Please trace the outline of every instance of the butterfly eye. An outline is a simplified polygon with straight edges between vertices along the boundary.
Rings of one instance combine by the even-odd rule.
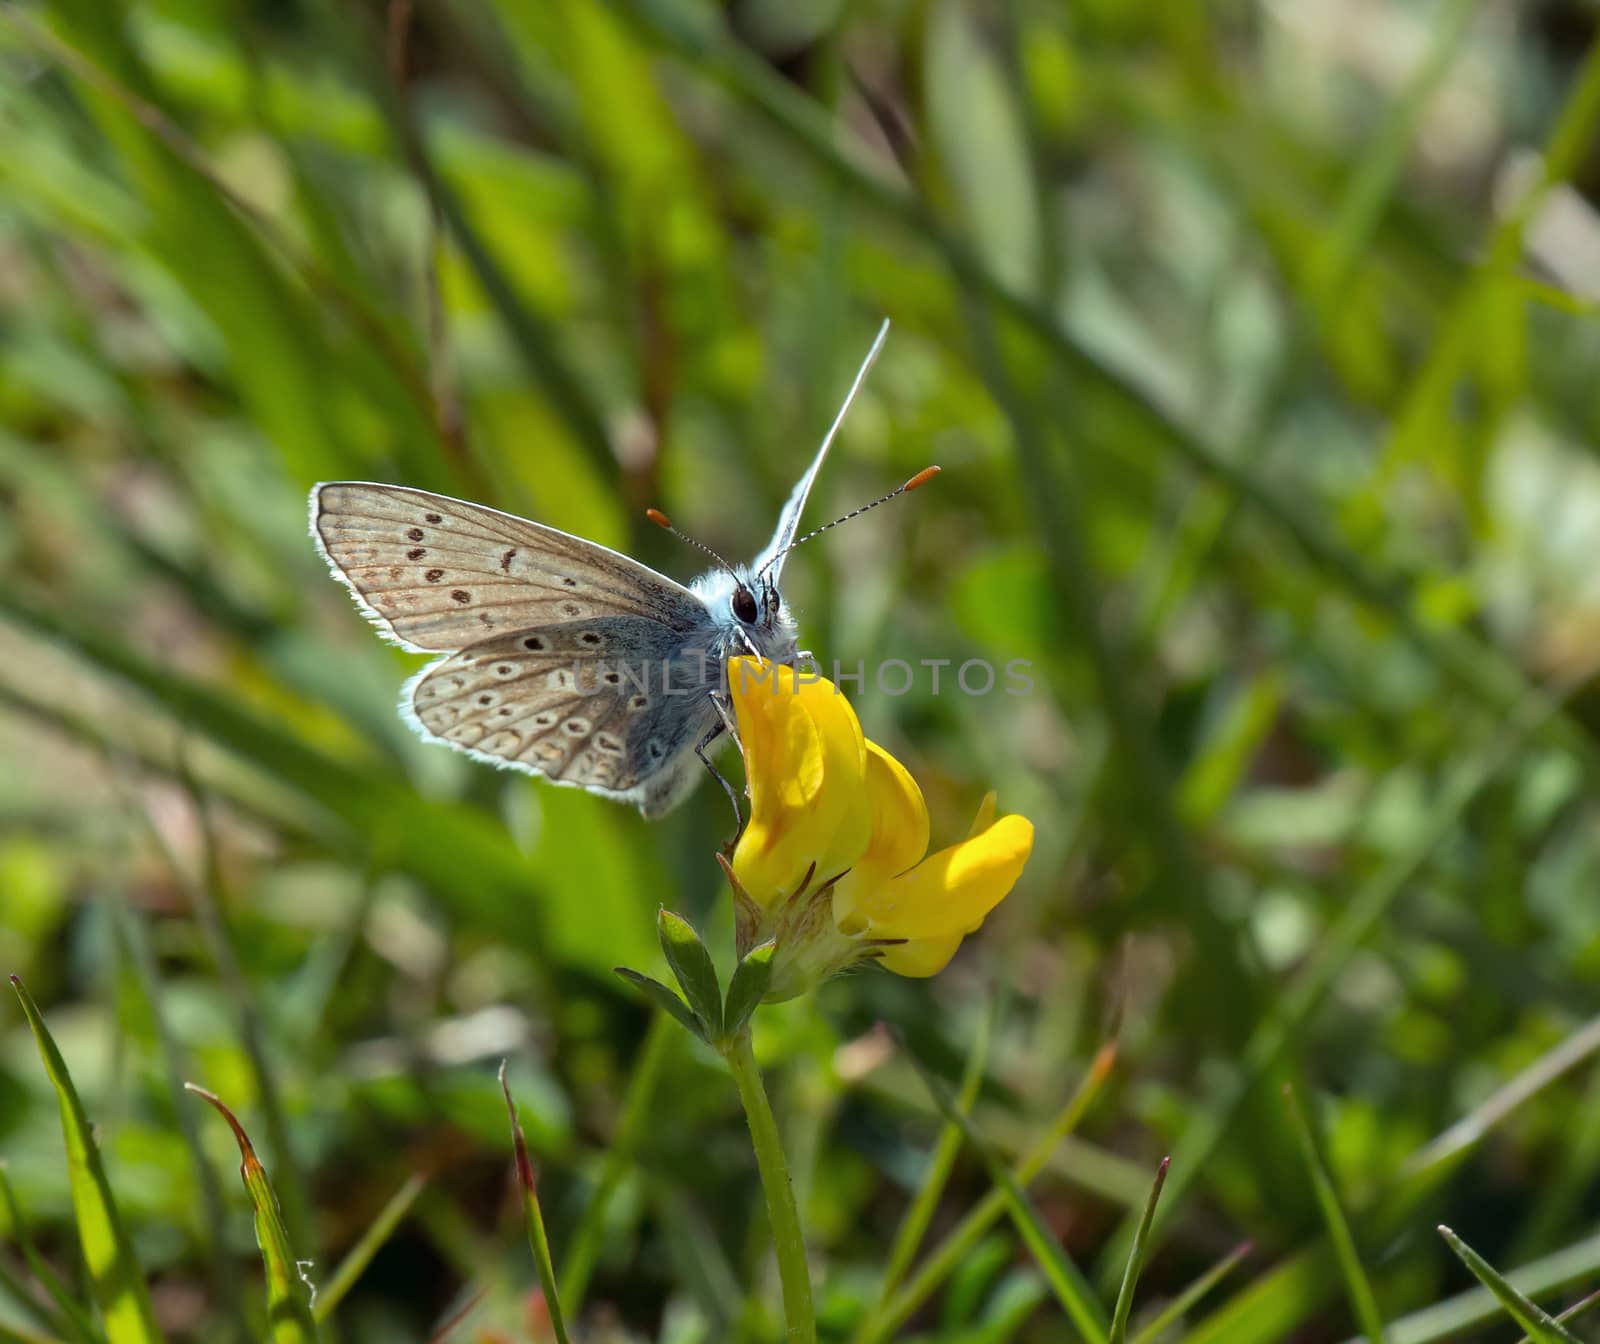
[[[731,603],[731,609],[736,618],[747,624],[755,622],[758,614],[756,601],[749,589],[741,585],[734,594]]]

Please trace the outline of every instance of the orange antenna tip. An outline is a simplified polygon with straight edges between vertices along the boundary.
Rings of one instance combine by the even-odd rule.
[[[738,573],[717,553],[703,543],[685,535],[677,530],[665,513],[655,508],[647,508],[645,512],[648,519],[660,527],[706,554],[738,581]]]
[[[927,483],[940,473],[941,469],[938,465],[930,465],[919,472],[907,481],[902,488],[905,493],[914,490]]]

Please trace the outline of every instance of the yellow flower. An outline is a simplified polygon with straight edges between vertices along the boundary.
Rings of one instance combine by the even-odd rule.
[[[788,899],[812,863],[819,881],[835,877],[856,862],[870,840],[869,819],[863,805],[863,779],[866,744],[854,711],[831,683],[781,664],[740,657],[729,662],[730,685],[746,764],[750,817],[736,845],[735,870],[747,895],[764,909]]]
[[[731,867],[738,904],[740,953],[769,938],[776,940],[771,998],[786,998],[855,962],[871,956],[902,976],[932,976],[947,964],[965,935],[974,931],[1013,887],[1032,849],[1033,825],[1020,815],[995,818],[994,794],[986,797],[968,839],[928,856],[929,818],[921,791],[904,766],[878,745],[864,739],[854,712],[833,683],[775,664],[739,657],[729,662],[729,687],[745,757],[751,816],[735,847]]]

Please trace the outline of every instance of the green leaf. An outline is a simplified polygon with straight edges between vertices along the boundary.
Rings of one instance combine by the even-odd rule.
[[[715,1040],[723,1035],[722,995],[716,972],[709,955],[694,928],[680,916],[663,908],[658,915],[658,930],[663,951],[690,1005],[702,1023],[708,1039]]]
[[[269,1327],[272,1344],[312,1344],[318,1337],[312,1314],[313,1287],[303,1278],[284,1224],[277,1197],[244,1129],[228,1106],[219,1097],[192,1083],[186,1083],[185,1088],[210,1104],[222,1115],[232,1130],[241,1154],[240,1174],[253,1206],[256,1239],[266,1268]]]
[[[1526,1297],[1448,1227],[1441,1224],[1437,1231],[1466,1266],[1500,1301],[1506,1310],[1536,1344],[1579,1344],[1578,1338]]]
[[[569,1344],[560,1303],[556,1277],[551,1256],[548,1238],[537,1193],[537,1181],[524,1134],[508,1084],[506,1064],[502,1062],[499,1071],[499,1080],[509,1116],[513,1137],[517,1172],[522,1195],[529,1238],[544,1296],[545,1307],[558,1344]]]
[[[723,1014],[724,1034],[733,1034],[743,1027],[765,996],[772,977],[772,961],[775,951],[775,941],[768,941],[755,947],[741,960],[732,977]]]
[[[1127,1326],[1137,1281],[1142,1268],[1151,1225],[1170,1163],[1170,1156],[1160,1162],[1126,1265],[1122,1282],[1116,1302],[1109,1334],[1109,1344],[1123,1344],[1126,1338]]]
[[[164,1339],[154,1319],[147,1288],[132,1245],[122,1225],[91,1125],[60,1053],[48,1031],[38,1009],[19,976],[9,977],[34,1035],[44,1066],[56,1091],[67,1153],[70,1185],[79,1237],[94,1299],[101,1312],[108,1344],[150,1344]]]
[[[676,1019],[688,1030],[703,1042],[708,1040],[705,1030],[693,1011],[678,994],[660,981],[627,967],[615,967],[615,973],[644,992],[649,999]]]

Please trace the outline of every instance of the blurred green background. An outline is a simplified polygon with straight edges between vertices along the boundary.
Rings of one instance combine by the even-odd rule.
[[[728,819],[714,787],[662,823],[421,744],[393,712],[415,659],[382,644],[327,575],[305,532],[305,490],[320,478],[391,480],[479,500],[623,549],[686,581],[702,558],[642,520],[651,504],[724,553],[756,552],[884,315],[894,330],[811,499],[813,526],[938,462],[938,483],[806,547],[784,575],[808,647],[830,660],[1030,659],[1033,694],[857,693],[863,724],[924,782],[938,844],[962,835],[985,789],[1038,823],[1037,849],[1017,891],[936,981],[859,973],[765,1016],[758,1038],[796,1165],[828,1339],[857,1332],[939,1126],[907,1051],[953,1080],[992,1021],[974,1117],[1002,1154],[1024,1151],[1113,1038],[1117,1068],[1033,1192],[1065,1250],[1111,1294],[1157,1159],[1175,1155],[1140,1307],[1145,1317],[1245,1238],[1255,1250],[1164,1339],[1344,1341],[1357,1329],[1278,1090],[1299,1088],[1394,1341],[1513,1338],[1431,1230],[1440,1220],[1565,1303],[1600,1282],[1600,698],[1587,684],[1600,659],[1600,55],[1595,7],[1575,0],[861,0],[62,0],[5,4],[0,33],[0,967],[29,981],[85,1094],[171,1338],[237,1339],[260,1273],[228,1133],[173,1081],[192,1077],[235,1105],[274,1174],[297,1246],[324,1274],[413,1173],[428,1184],[339,1311],[340,1339],[420,1340],[481,1293],[451,1339],[540,1339],[494,1067],[505,1056],[524,1107],[558,1264],[587,1278],[584,1338],[675,1341],[779,1339],[760,1199],[736,1095],[716,1057],[658,1025],[610,967],[660,968],[652,915],[666,903],[729,948],[731,917],[713,856]],[[1003,1219],[895,1338],[1038,1343],[1078,1338]],[[70,1274],[77,1255],[54,1104],[19,1012],[0,1017],[0,1149],[40,1250]],[[990,1189],[982,1161],[964,1152],[934,1218],[935,1236]]]

